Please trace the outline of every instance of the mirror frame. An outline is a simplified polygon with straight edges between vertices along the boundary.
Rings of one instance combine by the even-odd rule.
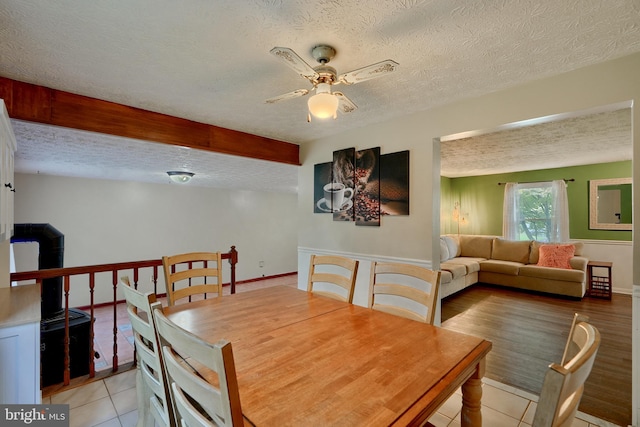
[[[590,180],[589,183],[590,186],[589,201],[590,208],[589,213],[589,228],[599,230],[622,230],[629,231],[633,229],[633,224],[600,223],[597,222],[597,213],[598,187],[600,186],[626,184],[632,184],[632,178],[613,178],[611,179],[606,179]]]

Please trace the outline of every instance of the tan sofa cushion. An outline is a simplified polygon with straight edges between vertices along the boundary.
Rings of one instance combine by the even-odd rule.
[[[516,262],[509,261],[493,260],[488,260],[480,262],[480,267],[481,271],[497,273],[508,275],[518,276],[520,268],[524,266],[524,264]]]
[[[537,264],[539,261],[539,249],[541,245],[548,244],[543,242],[533,241],[531,244],[531,249],[529,261],[529,264]],[[584,245],[582,242],[570,242],[575,246],[575,251],[574,256],[582,256],[583,249]],[[561,244],[559,243],[550,243],[553,244]]]
[[[491,259],[517,262],[525,264],[528,263],[530,256],[530,251],[531,241],[518,241],[506,240],[499,238],[495,238],[493,241],[493,245]]]
[[[441,270],[450,272],[452,276],[452,279],[456,279],[465,276],[467,273],[467,269],[464,265],[446,262],[445,262],[440,265]]]
[[[457,257],[447,261],[447,264],[457,264],[465,266],[466,270],[468,275],[472,273],[477,272],[481,269],[480,268],[479,262],[485,260],[485,258],[461,257]]]
[[[563,269],[548,267],[542,267],[534,265],[521,266],[519,273],[520,276],[534,277],[538,278],[565,281],[572,281],[580,283],[584,282],[585,278],[585,272],[581,270]]]
[[[493,236],[463,235],[459,236],[460,252],[460,256],[465,257],[472,257],[490,259],[491,257],[491,253],[493,240]]]
[[[441,270],[440,283],[441,285],[450,283],[452,280],[452,276],[451,272],[445,270]]]

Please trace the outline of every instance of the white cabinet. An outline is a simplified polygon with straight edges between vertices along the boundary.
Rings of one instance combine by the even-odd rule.
[[[40,375],[40,285],[34,284],[0,289],[0,404],[41,404]]]
[[[13,236],[14,222],[13,218],[14,206],[15,185],[14,178],[14,153],[16,149],[16,142],[4,101],[0,99],[0,242],[9,239]]]
[[[39,368],[40,362],[40,322],[33,322],[12,327],[0,328],[0,376],[2,380],[0,384],[0,404],[41,404],[40,379],[40,372]]]

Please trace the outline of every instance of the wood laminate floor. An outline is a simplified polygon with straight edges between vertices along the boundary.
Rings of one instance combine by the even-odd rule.
[[[448,329],[482,337],[493,342],[493,348],[488,356],[485,377],[539,395],[548,365],[561,359],[574,312],[579,312],[590,317],[591,322],[601,332],[601,345],[590,376],[587,381],[580,407],[580,411],[623,426],[631,424],[632,410],[632,300],[630,295],[614,294],[611,300],[585,298],[578,300],[521,291],[496,286],[477,284],[445,299],[442,303],[442,326]]]

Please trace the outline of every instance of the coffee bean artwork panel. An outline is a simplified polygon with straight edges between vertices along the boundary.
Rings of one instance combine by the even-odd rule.
[[[324,186],[331,183],[332,171],[332,162],[327,162],[314,165],[314,213],[332,213],[331,203],[331,199],[327,200],[325,197]]]
[[[330,197],[332,198],[333,221],[354,221],[353,197],[355,190],[354,181],[355,183],[355,148],[347,148],[349,149],[338,150],[333,152],[333,161],[331,186],[325,186],[325,190],[330,192],[325,194],[325,198]]]
[[[355,186],[356,190],[354,203],[355,211],[355,217],[356,225],[361,226],[380,226],[380,147],[356,151]]]
[[[380,203],[381,215],[409,215],[409,150],[387,154],[380,156]]]

